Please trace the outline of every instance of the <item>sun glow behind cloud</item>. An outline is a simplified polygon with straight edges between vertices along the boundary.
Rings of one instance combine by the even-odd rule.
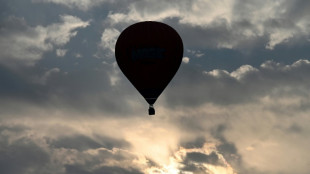
[[[67,117],[71,113],[58,112],[53,114],[49,114],[50,119],[41,116],[45,114],[39,110],[35,112],[40,115],[36,120],[36,122],[32,122],[27,119],[19,120],[12,119],[6,122],[2,122],[1,126],[8,125],[13,128],[23,125],[27,125],[26,129],[27,131],[14,133],[14,131],[9,130],[1,136],[10,136],[10,142],[13,144],[21,138],[34,143],[38,146],[44,149],[45,152],[50,153],[51,157],[57,159],[60,165],[83,165],[93,158],[98,158],[97,160],[104,166],[134,167],[150,174],[156,173],[169,174],[176,174],[182,171],[189,174],[194,172],[186,171],[185,166],[189,164],[200,168],[199,170],[215,174],[233,174],[233,170],[220,153],[216,149],[216,144],[206,143],[200,148],[186,148],[178,145],[178,140],[181,136],[173,126],[169,124],[161,124],[159,119],[152,120],[135,118],[131,119],[93,119],[80,117],[74,114],[75,120],[62,119],[64,113]],[[55,143],[59,139],[65,139],[77,135],[81,135],[89,137],[99,144],[103,143],[98,136],[105,137],[113,137],[118,139],[122,139],[129,143],[130,147],[114,147],[111,149],[102,147],[87,149],[81,151],[71,147],[69,149],[65,143],[59,149]],[[187,155],[190,153],[198,153],[207,157],[213,152],[218,156],[217,164],[209,164],[210,161],[200,161],[200,159],[188,159]],[[106,157],[107,154],[112,154],[108,156],[115,156],[116,160],[112,158],[108,161],[101,159]],[[73,145],[79,148],[84,146],[85,140],[81,140],[79,144]],[[122,154],[125,158],[119,158],[122,160],[117,160],[117,156]],[[94,170],[100,166],[91,166],[91,170]]]
[[[134,173],[138,171],[146,173],[196,173],[233,174],[254,168],[272,172],[277,171],[291,171],[290,160],[284,156],[300,157],[295,165],[300,169],[301,173],[306,170],[308,155],[302,152],[307,151],[309,140],[307,136],[299,133],[307,130],[308,109],[298,109],[307,105],[306,100],[308,96],[290,92],[298,86],[299,93],[303,93],[303,83],[298,83],[298,79],[292,86],[283,81],[284,85],[262,83],[261,80],[266,81],[271,77],[267,74],[273,71],[273,75],[287,73],[286,79],[292,71],[296,74],[308,70],[309,61],[301,60],[289,65],[284,65],[273,62],[265,62],[260,68],[254,69],[249,66],[243,66],[231,73],[227,72],[220,76],[216,73],[200,73],[200,75],[208,80],[212,79],[213,83],[208,83],[208,87],[202,88],[212,90],[210,84],[223,86],[227,78],[230,82],[234,78],[244,89],[252,80],[256,81],[256,88],[263,89],[267,84],[268,92],[261,94],[252,94],[246,96],[257,95],[254,100],[223,106],[220,100],[218,104],[207,102],[194,106],[169,102],[173,96],[169,90],[161,96],[156,106],[158,114],[154,117],[147,117],[143,100],[128,100],[135,111],[125,117],[117,117],[112,113],[105,113],[98,110],[83,112],[67,109],[39,107],[31,104],[19,103],[14,103],[14,107],[20,109],[14,112],[2,110],[1,131],[1,140],[10,145],[3,148],[14,148],[18,142],[37,149],[51,158],[56,160],[58,164],[44,164],[51,166],[60,171],[65,168],[67,172],[77,170],[85,172],[94,172],[101,170],[124,170]],[[290,150],[292,146],[297,146],[300,151]],[[227,94],[226,98],[234,98],[233,94]],[[277,161],[278,165],[270,165],[272,161]],[[185,95],[180,96],[178,92],[178,97],[191,97]],[[216,85],[213,89],[219,89]],[[282,154],[283,150],[288,154]],[[189,98],[182,101],[189,101]],[[122,78],[118,83],[122,83]],[[234,90],[230,85],[230,90]],[[282,119],[279,124],[278,119]]]

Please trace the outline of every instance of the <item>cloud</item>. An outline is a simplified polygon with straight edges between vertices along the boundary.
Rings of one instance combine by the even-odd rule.
[[[132,0],[119,3],[104,1],[42,1],[69,7],[38,3],[21,9],[17,2],[6,3],[11,8],[4,13],[12,16],[2,22],[1,39],[0,80],[0,166],[1,173],[126,173],[186,173],[293,174],[307,174],[309,170],[309,111],[309,61],[307,55],[307,40],[309,36],[309,2],[300,0],[292,2],[287,0],[273,1],[245,1],[241,0],[212,2],[199,0],[191,1],[166,1]],[[139,20],[160,20],[174,27],[182,36],[186,52],[184,56],[190,58],[190,63],[183,63],[175,77],[155,104],[156,117],[147,117],[147,103],[119,70],[112,56],[116,38],[125,27]],[[245,63],[235,62],[231,53],[246,59]],[[217,62],[228,69],[206,69],[210,64],[213,68]],[[45,15],[34,16],[30,10],[46,11]],[[8,47],[4,41],[11,41],[12,48]],[[256,53],[243,56],[251,51]],[[299,52],[305,52],[303,57]]]
[[[156,104],[157,115],[151,119],[145,116],[146,110],[142,109],[128,115],[135,115],[127,118],[120,110],[113,112],[123,116],[116,117],[105,108],[94,112],[85,111],[88,106],[80,105],[84,112],[70,110],[57,107],[57,111],[43,108],[35,110],[29,109],[21,113],[1,113],[2,122],[1,135],[5,134],[17,141],[21,137],[35,144],[46,152],[51,160],[58,163],[46,162],[44,166],[48,166],[50,171],[60,171],[64,173],[93,173],[107,171],[129,173],[168,172],[217,173],[250,173],[259,174],[263,173],[306,174],[309,170],[309,155],[307,154],[309,141],[309,124],[308,80],[307,76],[310,64],[308,60],[300,60],[288,65],[270,61],[264,62],[258,69],[246,64],[233,72],[221,70],[205,72],[190,64],[183,64],[178,75],[182,75],[182,79],[176,78],[171,85],[179,85],[166,91]],[[225,97],[226,102],[204,96],[210,89],[219,95],[227,90]],[[179,89],[187,90],[193,87],[199,87],[190,92],[179,91],[176,102],[168,98],[172,91]],[[70,80],[64,80],[70,82],[71,86],[63,85],[76,92],[87,88],[77,85]],[[187,98],[179,99],[184,95],[188,96],[195,95],[199,103],[190,104]],[[134,105],[145,102],[134,99],[135,95],[131,96],[123,93]],[[122,88],[125,81],[121,80],[115,87],[127,91],[128,87]],[[112,97],[117,98],[114,92],[103,99],[111,102]],[[86,95],[91,99],[85,101],[94,101],[91,95]],[[77,79],[84,79],[82,75],[78,74]],[[12,127],[12,123],[23,126]],[[83,84],[93,84],[83,80]],[[92,73],[84,76],[93,77]],[[59,94],[51,92],[55,97]],[[105,83],[110,84],[107,78]],[[65,100],[66,103],[73,100]],[[191,83],[184,83],[191,80]]]
[[[167,88],[164,97],[166,100],[164,104],[169,106],[173,113],[170,115],[172,123],[189,134],[198,136],[205,135],[205,141],[220,142],[216,147],[218,152],[227,160],[230,165],[240,173],[307,173],[306,162],[310,160],[302,154],[302,158],[297,157],[305,148],[308,142],[305,134],[306,130],[304,128],[307,124],[309,109],[308,95],[309,83],[308,76],[309,64],[309,60],[300,60],[288,65],[283,64],[272,61],[264,62],[258,69],[248,65],[243,65],[237,70],[230,72],[223,70],[215,70],[202,73],[202,71],[183,65],[173,84]],[[194,167],[189,164],[187,170],[197,171],[202,171],[202,167]],[[292,170],[290,160],[296,156],[299,160],[294,162],[295,166]],[[203,155],[197,155],[203,159],[208,159]],[[183,79],[178,79],[178,75],[182,75]],[[212,136],[215,140],[210,139],[209,131]],[[177,95],[170,99],[172,93]],[[289,146],[295,150],[287,149]],[[294,138],[294,142],[290,140],[290,138]],[[182,88],[184,90],[175,91]],[[188,96],[183,99],[182,96]],[[291,167],[282,167],[287,165]],[[198,140],[198,145],[193,146],[200,146]]]
[[[123,140],[118,140],[113,138],[107,137],[103,137],[98,135],[93,137],[93,139],[87,136],[83,135],[69,135],[71,136],[66,136],[60,137],[54,140],[50,140],[49,144],[53,147],[59,148],[74,149],[81,151],[92,149],[104,148],[108,149],[113,150],[113,148],[122,148],[130,146],[131,145],[127,142]]]
[[[88,171],[84,169],[79,168],[79,166],[77,166],[67,165],[66,168],[67,174],[85,174],[89,173],[94,174],[108,174],[112,173],[127,174],[144,174],[140,171],[135,169],[126,169],[121,167],[107,166],[102,167],[93,171]]]
[[[231,12],[231,8],[233,1],[222,0],[220,1],[214,2],[198,0],[190,2],[186,1],[171,1],[167,2],[162,0],[154,2],[149,0],[142,1],[136,1],[129,4],[128,9],[129,9],[127,14],[121,13],[110,13],[109,17],[113,23],[138,21],[149,20],[161,21],[167,18],[173,18],[175,17],[180,18],[180,23],[189,23],[197,26],[208,24],[212,22],[217,18],[229,20]]]
[[[245,103],[257,100],[259,98],[268,95],[290,95],[303,96],[306,91],[309,87],[309,81],[307,77],[309,66],[310,64],[308,60],[299,60],[290,65],[285,65],[271,61],[267,61],[258,68],[255,68],[249,65],[244,65],[234,71],[230,72],[216,69],[208,72],[196,69],[192,67],[184,65],[180,68],[180,71],[177,75],[174,84],[179,87],[167,89],[167,99],[170,106],[178,105],[187,106],[193,106],[209,102],[217,104],[227,105]],[[182,76],[182,80],[178,78]]]
[[[106,50],[107,50],[108,53],[105,54],[109,57],[113,57],[114,55],[115,50],[115,46],[117,39],[120,34],[120,33],[117,29],[113,28],[106,28],[103,32],[101,38],[101,43],[98,45],[102,48]]]
[[[187,49],[186,52],[187,53],[192,55],[198,58],[203,56],[205,54],[200,51],[198,50],[193,50]]]
[[[60,69],[58,68],[53,68],[45,72],[43,76],[39,77],[39,79],[37,79],[36,83],[43,84],[43,85],[46,84],[46,83],[48,79],[49,78],[55,74],[56,74],[60,73]]]
[[[108,17],[113,24],[119,23],[122,22],[131,23],[135,22],[148,20],[161,21],[165,19],[166,18],[170,18],[178,16],[180,12],[179,9],[179,5],[183,3],[184,1],[179,2],[181,3],[174,3],[177,1],[169,1],[169,2],[161,0],[156,2],[148,0],[143,0],[145,1],[135,1],[129,4],[128,7],[128,14],[124,13],[112,12],[108,15]]]
[[[96,147],[93,146],[91,150],[87,151],[87,149],[78,149],[79,151],[64,146],[58,147],[54,143],[50,144],[43,138],[35,134],[37,138],[29,137],[21,131],[17,132],[13,129],[9,129],[2,126],[0,141],[1,149],[0,153],[1,155],[0,160],[1,172],[10,174],[13,173],[47,173],[54,172],[68,174],[76,172],[93,173],[111,172],[124,173],[142,173],[135,169],[133,164],[130,168],[129,160],[134,156],[124,151],[115,149],[111,150],[107,150],[96,145]],[[84,142],[85,138],[78,138],[79,142],[75,142],[75,145],[81,145],[78,143]],[[19,134],[20,137],[12,140],[14,134]],[[113,160],[116,163],[112,166],[109,166]],[[102,163],[106,165],[97,167],[96,166]],[[123,164],[123,166],[116,166],[116,164]],[[64,141],[60,139],[59,141]]]
[[[33,105],[37,107],[41,107],[45,109],[52,108],[67,108],[76,109],[81,111],[102,110],[106,113],[110,112],[119,114],[119,112],[124,112],[124,114],[140,110],[142,105],[132,105],[137,101],[143,101],[143,99],[136,96],[133,100],[131,96],[138,94],[129,82],[125,81],[125,77],[123,77],[117,82],[118,86],[111,88],[112,85],[110,77],[108,72],[113,72],[113,67],[107,64],[100,64],[99,68],[95,69],[88,69],[78,70],[71,72],[66,72],[57,67],[49,69],[36,69],[26,70],[22,73],[15,72],[9,69],[0,66],[0,70],[3,84],[0,88],[0,94],[1,112],[24,112],[21,110],[12,110],[9,105],[17,105],[22,108]]]
[[[64,57],[66,54],[68,50],[64,49],[56,49],[56,55],[59,57]]]
[[[58,5],[63,5],[69,8],[77,8],[81,10],[86,11],[94,7],[102,4],[106,2],[113,2],[113,0],[91,0],[93,1],[87,0],[69,0],[65,1],[57,0],[33,0],[33,2],[51,3],[60,4]]]
[[[187,153],[186,158],[186,160],[197,162],[202,162],[209,163],[214,165],[218,165],[218,162],[219,158],[215,152],[213,152],[209,155],[203,154],[204,153],[194,152],[189,152],[191,153]]]
[[[23,173],[30,170],[34,172],[45,173],[46,171],[45,165],[50,162],[50,158],[47,152],[35,143],[31,141],[25,137],[18,138],[14,140],[14,134],[20,133],[25,130],[23,127],[5,127],[1,126],[0,147],[1,147],[0,154],[0,172],[10,174],[19,173]]]
[[[40,60],[45,52],[50,51],[55,47],[64,45],[69,42],[69,40],[77,34],[76,29],[81,28],[88,26],[88,22],[83,21],[76,17],[68,15],[60,15],[61,22],[48,25],[46,27],[39,25],[35,27],[28,26],[23,18],[10,17],[6,22],[0,34],[1,39],[0,44],[1,51],[0,56],[0,60],[2,64],[12,67],[21,66],[32,66],[39,60]]]
[[[277,45],[294,43],[298,40],[305,42],[305,38],[309,37],[309,24],[307,19],[310,15],[306,11],[310,8],[310,4],[299,0],[296,4],[287,0],[273,1],[266,0],[257,2],[245,2],[242,0],[223,0],[214,2],[201,0],[189,1],[158,1],[154,2],[149,0],[140,1],[128,2],[128,6],[127,11],[122,10],[118,11],[111,11],[108,16],[112,25],[123,23],[129,24],[140,21],[149,20],[162,21],[173,24],[185,39],[186,43],[191,45],[203,47],[214,48],[244,49],[251,48],[264,44],[266,49],[274,49]],[[303,6],[300,13],[295,14],[294,9],[297,9],[299,5]]]
[[[200,148],[179,148],[174,150],[167,163],[163,163],[161,159],[158,164],[152,161],[154,152],[144,153],[138,149],[133,149],[128,146],[119,146],[120,148],[116,147],[124,143],[120,141],[114,141],[111,149],[107,149],[94,142],[98,142],[98,137],[92,140],[90,135],[83,134],[77,135],[77,131],[68,127],[81,129],[79,124],[76,125],[71,122],[70,126],[63,124],[64,127],[60,126],[59,128],[67,128],[66,136],[62,136],[62,131],[53,131],[53,126],[46,124],[42,127],[37,123],[28,124],[26,129],[19,126],[20,122],[15,124],[8,127],[2,124],[0,128],[1,133],[0,142],[6,142],[7,146],[2,143],[0,145],[6,151],[0,151],[1,155],[5,157],[9,156],[16,161],[8,161],[15,165],[20,160],[19,166],[11,165],[6,165],[2,170],[6,173],[12,173],[16,172],[23,173],[27,172],[32,173],[40,172],[41,173],[57,172],[62,174],[79,173],[151,173],[156,171],[165,173],[190,171],[188,166],[193,165],[197,167],[203,166],[203,172],[212,171],[225,171],[229,174],[232,172],[232,168],[221,162],[225,161],[222,157],[216,158],[218,156],[212,147],[205,145]],[[194,154],[200,154],[200,156],[207,157],[207,160],[198,160]],[[30,161],[23,158],[19,158],[19,154],[24,157],[33,157]],[[110,138],[103,138],[102,141],[106,143],[110,141]],[[164,146],[160,146],[156,145],[157,148],[167,148]],[[31,153],[32,146],[36,153]],[[116,128],[124,132],[124,128]],[[54,117],[54,123],[59,124]],[[131,121],[129,126],[134,126]],[[134,139],[129,141],[136,143]],[[68,132],[74,133],[69,136]],[[140,129],[135,132],[139,134]],[[140,141],[140,143],[148,143],[146,142]],[[221,167],[216,165],[221,163]],[[35,131],[39,128],[41,131]],[[40,162],[35,160],[41,159]],[[80,130],[80,132],[87,133],[85,132]],[[12,151],[7,148],[13,149]],[[11,124],[7,122],[5,124]],[[105,125],[110,125],[111,123]]]
[[[186,64],[189,63],[190,59],[187,57],[183,57],[182,62]]]

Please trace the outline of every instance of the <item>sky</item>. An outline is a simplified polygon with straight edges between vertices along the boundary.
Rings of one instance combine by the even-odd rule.
[[[310,170],[310,56],[310,1],[304,0],[216,0],[72,0],[0,0],[0,173],[7,174],[177,174],[307,174]],[[163,22],[173,27],[181,36],[184,46],[184,55],[180,69],[155,104],[156,116],[147,115],[148,104],[120,71],[114,56],[115,43],[120,33],[127,27],[137,22],[150,20]]]

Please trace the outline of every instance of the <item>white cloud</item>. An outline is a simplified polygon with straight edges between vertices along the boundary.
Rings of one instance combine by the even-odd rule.
[[[113,13],[113,12],[108,15],[108,19],[109,18],[111,23],[114,24],[124,22],[129,23],[141,21],[147,21],[151,20],[155,21],[159,21],[163,20],[167,18],[178,17],[180,14],[179,3],[175,4],[168,1],[162,1],[164,0],[155,1],[145,0],[143,1],[136,1],[131,4],[129,4],[128,8],[129,12],[127,13],[119,13],[117,12]]]
[[[143,0],[141,1],[134,1],[128,4],[127,12],[122,11],[110,11],[108,17],[112,25],[123,23],[129,24],[135,22],[147,20],[164,21],[168,21],[173,18],[177,20],[181,29],[186,25],[187,31],[182,32],[200,45],[217,48],[240,49],[244,49],[255,45],[264,41],[266,49],[271,49],[280,44],[289,44],[291,40],[298,39],[304,39],[310,36],[308,19],[310,15],[307,11],[310,9],[309,4],[305,3],[299,14],[293,13],[299,3],[295,4],[287,0],[281,0],[273,1],[269,0],[259,1],[225,0],[216,1],[202,0],[184,1],[186,0],[176,1],[159,1]],[[193,38],[193,32],[197,32],[197,38]]]
[[[76,17],[67,15],[62,15],[64,16],[60,16],[61,22],[52,24],[45,27],[40,25],[35,27],[31,27],[26,25],[25,19],[19,19],[14,17],[10,18],[8,22],[15,23],[19,28],[4,28],[1,32],[0,49],[1,47],[0,59],[1,63],[9,66],[13,66],[25,65],[30,66],[35,64],[38,60],[42,58],[43,54],[47,51],[51,51],[54,46],[62,46],[69,42],[70,38],[74,37],[77,33],[76,28],[83,28],[89,25],[88,21],[83,21]],[[22,28],[23,30],[18,29]]]
[[[205,54],[203,53],[199,50],[193,50],[187,49],[186,52],[193,55],[198,58],[203,56]]]
[[[83,57],[80,53],[76,53],[75,56],[76,58],[80,58]]]
[[[275,46],[282,43],[288,42],[290,38],[291,38],[295,35],[292,33],[291,32],[293,31],[284,31],[278,30],[278,31],[271,33],[269,37],[270,37],[269,40],[268,45],[267,43],[266,48],[271,50],[274,49]]]
[[[43,76],[41,77],[39,82],[42,84],[46,84],[47,79],[51,76],[51,75],[56,74],[60,72],[60,69],[58,68],[53,68],[45,72]]]
[[[168,101],[167,103],[173,107],[177,106],[190,107],[200,105],[206,102],[209,102],[224,106],[255,101],[259,97],[272,93],[275,95],[282,95],[286,94],[297,95],[303,95],[310,86],[310,82],[307,78],[307,74],[309,74],[309,64],[307,60],[300,60],[290,65],[285,65],[271,61],[267,61],[258,68],[255,68],[249,65],[244,65],[232,72],[218,69],[207,72],[205,70],[202,74],[200,70],[193,69],[189,66],[185,65],[180,70],[174,80],[174,84],[179,87],[172,90],[167,87],[166,92]]]
[[[225,77],[230,76],[229,72],[225,70],[215,69],[213,70],[208,72],[204,71],[203,70],[203,74],[210,75],[217,78]]]
[[[309,131],[303,122],[308,122],[308,118],[303,117],[309,113],[309,111],[303,111],[297,108],[300,103],[300,97],[294,98],[287,96],[280,97],[280,98],[268,96],[260,101],[252,104],[246,104],[235,107],[230,107],[229,116],[236,118],[229,124],[231,128],[225,133],[228,140],[235,142],[236,146],[244,161],[246,168],[251,169],[249,168],[255,169],[264,173],[287,173],[285,174],[298,173],[305,174],[309,168],[305,165],[310,160],[304,152],[307,152],[307,147],[309,136],[304,134]],[[252,151],[248,150],[250,146]]]
[[[181,12],[180,23],[191,24],[191,25],[202,26],[206,26],[213,22],[217,20],[225,20],[229,23],[231,22],[233,5],[234,5],[234,0],[226,0],[214,1],[196,0],[188,7],[187,8],[189,9],[183,9],[181,10],[185,10]]]
[[[190,59],[191,58],[185,57],[183,57],[182,62],[186,64],[189,63]]]
[[[89,22],[87,21],[83,21],[77,17],[68,15],[62,15],[64,16],[60,16],[62,23],[53,24],[46,27],[37,27],[44,32],[46,32],[47,37],[45,39],[58,46],[61,46],[65,44],[69,41],[71,37],[73,37],[77,34],[77,30],[76,32],[75,29],[80,28],[84,28],[88,26],[89,24]]]
[[[92,8],[93,7],[97,6],[106,2],[113,2],[113,0],[64,0],[66,1],[58,0],[31,0],[34,2],[52,3],[53,3],[66,6],[70,8],[78,8],[78,9],[86,11]]]
[[[258,72],[259,70],[255,68],[250,65],[244,65],[242,66],[236,70],[230,73],[231,76],[239,80],[243,78],[243,76],[244,76],[253,72]]]
[[[66,54],[68,50],[64,49],[56,49],[56,55],[59,57],[64,57]]]
[[[197,0],[190,2],[182,0],[183,1],[168,1],[160,0],[158,1],[145,0],[141,1],[136,1],[132,3],[128,6],[129,11],[127,14],[121,13],[110,13],[109,17],[112,21],[112,23],[127,22],[141,21],[150,20],[161,21],[165,19],[175,17],[180,18],[180,23],[195,25],[199,26],[203,25],[207,25],[217,19],[224,19],[230,22],[231,14],[231,10],[234,1],[228,0],[222,0],[214,2],[212,1]]]
[[[118,37],[120,33],[117,29],[113,28],[108,28],[104,30],[101,37],[101,42],[99,46],[108,51],[110,56],[114,55],[115,49],[115,45]]]

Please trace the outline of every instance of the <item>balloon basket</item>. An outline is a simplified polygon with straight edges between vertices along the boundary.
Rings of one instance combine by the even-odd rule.
[[[155,115],[155,110],[153,106],[154,105],[150,105],[148,111],[150,116],[151,115]]]

